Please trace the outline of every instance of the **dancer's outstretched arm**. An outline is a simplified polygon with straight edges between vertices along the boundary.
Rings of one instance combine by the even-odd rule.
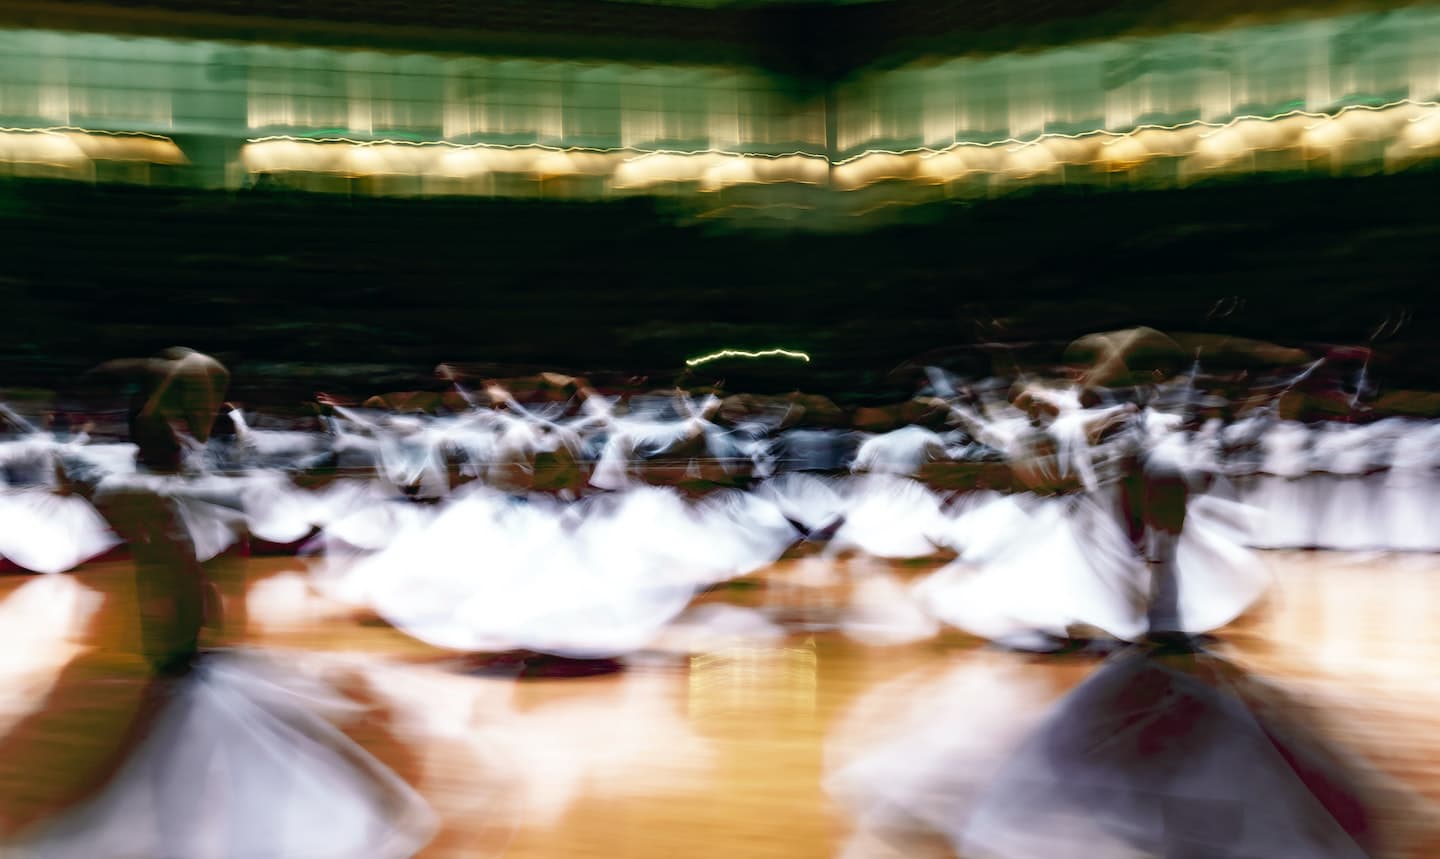
[[[382,427],[377,423],[356,412],[344,405],[338,398],[326,393],[321,393],[316,395],[316,401],[330,408],[336,414],[353,424],[371,433],[382,431]]]
[[[7,405],[0,403],[0,418],[3,418],[13,424],[25,434],[34,434],[38,432],[37,428],[22,416],[15,412]]]
[[[466,388],[461,384],[460,377],[453,366],[447,363],[442,363],[436,367],[436,375],[445,380],[450,382],[453,388],[472,409],[478,409],[481,405],[478,399]]]
[[[967,404],[942,400],[937,398],[934,402],[948,408],[950,422],[961,427],[972,436],[988,446],[1001,451],[1010,452],[1015,446],[1017,441],[1014,431],[1006,431],[1002,422],[991,419]]]

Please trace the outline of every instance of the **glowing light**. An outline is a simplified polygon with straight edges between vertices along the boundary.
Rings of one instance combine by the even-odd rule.
[[[1440,113],[1431,113],[1424,116],[1410,119],[1403,131],[1401,136],[1403,141],[1410,146],[1418,148],[1432,146],[1440,142]]]
[[[1199,129],[1212,129],[1211,134],[1249,121],[1272,122],[1297,117],[1305,117],[1324,121],[1336,119],[1346,114],[1357,111],[1379,112],[1406,106],[1428,108],[1440,108],[1440,102],[1402,99],[1379,105],[1348,105],[1332,113],[1319,112],[1296,109],[1272,115],[1240,115],[1224,122],[1194,120],[1173,124],[1144,124],[1125,132],[1097,129],[1071,133],[1049,132],[1029,138],[1012,137],[983,143],[968,141],[960,141],[942,148],[924,146],[898,150],[884,149],[868,149],[858,154],[834,161],[836,167],[871,156],[894,156],[917,155],[923,157],[932,157],[962,149],[996,149],[1008,147],[1023,147],[1056,140],[1082,141],[1110,138],[1116,141],[1153,131],[1172,132]]]
[[[54,126],[39,128],[0,127],[0,161],[17,164],[29,164],[71,169],[82,168],[94,161],[135,161],[159,164],[178,164],[186,162],[185,156],[170,137],[146,132],[120,132],[82,128],[74,126]]]
[[[633,146],[601,147],[575,146],[559,146],[548,144],[530,144],[458,143],[442,140],[411,140],[395,138],[360,139],[343,136],[310,137],[290,135],[270,135],[246,139],[249,144],[280,142],[318,145],[322,144],[373,147],[395,146],[430,147],[464,151],[538,151],[567,154],[583,153],[596,154],[632,154],[626,161],[637,161],[668,156],[716,156],[739,157],[772,161],[798,157],[827,161],[825,154],[797,150],[781,153],[764,153],[744,152],[719,148],[683,149],[644,149]]]
[[[1142,164],[1152,157],[1152,151],[1136,137],[1128,137],[1118,141],[1107,143],[1102,147],[1102,159],[1108,169],[1119,171],[1127,170]]]
[[[140,131],[113,131],[98,129],[91,129],[75,126],[29,127],[6,127],[0,126],[0,133],[27,133],[31,134],[70,133],[120,138],[145,138],[173,144],[173,139],[163,135]]]
[[[1332,146],[1346,138],[1357,120],[1368,136],[1410,118],[1400,107],[1435,111],[1440,102],[1404,99],[1378,105],[1352,104],[1330,113],[1294,109],[1267,116],[1241,115],[1224,122],[1197,120],[1173,124],[1144,124],[1125,132],[1097,129],[1079,132],[1049,132],[1025,139],[1015,137],[982,143],[961,140],[943,148],[871,149],[839,160],[803,150],[775,154],[742,152],[719,148],[643,150],[632,146],[595,147],[524,144],[455,143],[448,141],[276,135],[249,139],[251,146],[287,145],[322,150],[332,148],[386,153],[386,158],[309,159],[296,150],[290,169],[324,172],[339,169],[339,164],[365,164],[377,172],[432,173],[445,176],[473,176],[491,172],[534,172],[541,175],[607,175],[615,189],[643,189],[662,183],[694,182],[704,191],[716,191],[736,185],[787,182],[823,184],[828,174],[838,190],[854,190],[886,180],[946,181],[974,174],[1004,174],[1020,180],[1042,177],[1067,164],[1098,164],[1112,170],[1128,170],[1157,155],[1193,158],[1199,166],[1211,168],[1232,164],[1250,152],[1308,146]],[[401,158],[407,165],[400,169],[394,157],[402,152],[428,150],[447,153],[430,165]]]
[[[1402,99],[1381,104],[1350,104],[1327,113],[1296,108],[1269,115],[1239,115],[1225,121],[1195,120],[1172,124],[1144,124],[1123,132],[1104,128],[1073,132],[1050,132],[987,142],[957,141],[941,148],[871,149],[838,160],[804,149],[781,153],[740,152],[715,147],[684,150],[518,144],[464,143],[436,140],[278,135],[250,139],[241,158],[251,171],[376,175],[402,174],[467,180],[496,174],[527,174],[535,177],[591,176],[616,193],[644,193],[667,185],[684,184],[689,192],[712,193],[735,187],[793,183],[853,192],[885,182],[936,184],[998,176],[1020,183],[1073,180],[1061,169],[1069,165],[1092,166],[1106,172],[1128,172],[1156,158],[1179,159],[1179,177],[1259,169],[1256,153],[1291,151],[1306,159],[1328,152],[1343,158],[1343,148],[1350,140],[1392,138],[1386,160],[1395,163],[1429,157],[1440,136],[1440,102]]]
[[[407,146],[421,148],[437,148],[460,151],[473,151],[492,150],[497,151],[530,150],[561,153],[583,152],[600,153],[614,153],[636,151],[627,147],[564,147],[545,144],[501,144],[483,143],[463,144],[440,140],[411,140],[396,138],[360,139],[342,136],[309,137],[289,135],[269,135],[261,137],[249,138],[245,141],[250,144],[281,142],[316,145],[342,145],[368,147],[393,146]]]
[[[617,190],[641,190],[663,183],[696,182],[705,191],[716,191],[736,185],[790,182],[816,185],[824,183],[830,166],[825,156],[801,151],[782,153],[741,153],[714,148],[691,150],[640,150],[630,147],[565,147],[541,144],[462,144],[446,141],[271,135],[248,139],[242,159],[252,171],[341,173],[346,175],[425,174],[453,178],[472,178],[490,173],[533,173],[540,177],[575,175],[607,176]],[[404,153],[436,153],[439,157],[418,161]],[[371,153],[385,153],[385,158],[376,158]]]
[[[1003,172],[1014,178],[1023,179],[1051,172],[1061,167],[1064,162],[1059,158],[1043,143],[1035,143],[1016,148]]]
[[[64,169],[84,169],[91,161],[74,141],[63,135],[0,133],[0,162]]]
[[[783,357],[795,359],[808,363],[811,359],[807,353],[778,348],[755,352],[726,349],[700,357],[686,360],[686,365],[692,367],[724,358],[739,357],[749,359],[755,359],[767,357]]]

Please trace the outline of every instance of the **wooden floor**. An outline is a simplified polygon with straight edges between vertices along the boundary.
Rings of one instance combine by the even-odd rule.
[[[346,731],[420,789],[444,818],[444,830],[424,856],[535,859],[831,857],[840,854],[854,827],[824,791],[826,763],[865,720],[908,710],[964,665],[997,669],[997,682],[1019,677],[1039,699],[1057,697],[1096,667],[1096,657],[1036,658],[998,652],[953,633],[921,644],[887,647],[858,645],[834,633],[795,633],[771,644],[728,647],[705,653],[656,652],[617,673],[594,677],[514,680],[413,643],[375,620],[334,612],[309,600],[288,573],[302,568],[291,558],[237,561],[252,593],[247,641],[282,653],[289,664],[318,671],[373,708]],[[1277,553],[1268,556],[1280,585],[1270,603],[1225,634],[1222,652],[1240,665],[1320,701],[1343,728],[1345,741],[1432,803],[1440,801],[1440,557]],[[78,579],[106,595],[106,605],[78,634],[82,647],[41,654],[5,637],[6,659],[36,664],[30,673],[11,671],[0,716],[0,822],[9,830],[50,813],[96,777],[135,706],[143,672],[135,652],[134,603],[128,568],[116,563],[81,570]],[[751,584],[707,595],[706,600],[752,605],[789,600],[794,613],[836,597],[825,588],[766,588],[778,571]],[[1440,843],[1416,847],[1415,859],[1440,856]],[[12,576],[0,582],[1,597],[28,580]]]

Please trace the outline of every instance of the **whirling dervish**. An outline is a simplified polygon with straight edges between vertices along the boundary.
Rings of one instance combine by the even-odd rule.
[[[1297,702],[1204,650],[1194,633],[1222,625],[1264,592],[1264,573],[1243,548],[1243,535],[1220,525],[1227,511],[1197,510],[1183,462],[1168,445],[1149,446],[1140,410],[1127,410],[1121,429],[1133,441],[1115,482],[1119,528],[1149,569],[1149,591],[1133,605],[1137,646],[1123,649],[1066,696],[1023,737],[1015,739],[1013,725],[968,723],[1008,752],[998,762],[990,743],[931,745],[944,764],[928,767],[899,793],[884,794],[843,783],[847,800],[864,808],[873,803],[891,821],[908,818],[943,835],[958,854],[999,859],[1109,855],[1198,856],[1240,859],[1258,856],[1376,857],[1388,846],[1376,809],[1401,807],[1423,816],[1432,812],[1368,767],[1333,751],[1313,713],[1305,714]],[[893,766],[894,747],[883,745],[844,763],[844,775]],[[946,736],[966,735],[966,708],[931,716],[947,726]],[[1095,365],[1103,372],[1080,377],[1091,385],[1112,378],[1113,360]],[[1025,474],[1039,466],[1019,463],[1027,486],[1039,482]],[[928,755],[912,745],[903,751],[911,759]],[[984,782],[952,774],[987,772]]]
[[[1264,593],[1269,578],[1244,548],[1244,535],[1234,525],[1244,514],[1220,499],[1191,495],[1190,486],[1201,478],[1188,472],[1179,427],[1184,415],[1168,416],[1145,404],[1156,381],[1169,375],[1181,351],[1162,334],[1147,329],[1081,339],[1070,351],[1079,384],[1058,387],[1027,385],[1012,398],[1028,419],[991,418],[962,403],[953,404],[954,415],[976,436],[1005,452],[1012,472],[1027,492],[967,511],[950,535],[962,555],[955,565],[936,574],[922,589],[940,618],[971,632],[1021,650],[1055,650],[1093,630],[1123,641],[1137,641],[1148,635],[1207,633],[1234,620]],[[1141,402],[1095,406],[1127,388],[1141,395]]]
[[[17,435],[0,442],[0,558],[32,573],[64,573],[111,550],[120,541],[81,490],[84,475],[75,473],[104,467],[106,458],[85,450],[89,438],[84,432],[64,440],[39,429],[7,407],[0,404],[0,416],[19,431]]]
[[[141,385],[131,417],[132,435],[138,445],[141,474],[101,484],[102,505],[134,554],[143,654],[152,671],[138,718],[145,721],[112,777],[77,805],[21,834],[9,847],[19,856],[140,858],[221,855],[231,856],[410,857],[428,842],[434,829],[431,813],[419,795],[318,715],[338,716],[354,708],[318,683],[295,677],[255,655],[202,647],[202,629],[218,626],[220,607],[184,510],[186,501],[223,504],[214,487],[184,476],[184,453],[206,439],[228,383],[228,373],[216,360],[189,350],[169,350],[157,359],[139,363]]]

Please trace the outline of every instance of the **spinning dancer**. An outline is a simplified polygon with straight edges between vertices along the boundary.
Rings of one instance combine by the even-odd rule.
[[[66,572],[112,549],[118,541],[103,518],[76,488],[70,466],[77,471],[96,471],[98,463],[89,462],[85,433],[62,440],[35,427],[0,403],[0,419],[13,425],[19,432],[16,438],[0,442],[0,560],[6,560],[25,570],[40,573]]]
[[[994,725],[973,725],[1010,749],[997,760],[992,742],[937,749],[945,763],[927,769],[923,789],[908,784],[900,801],[909,805],[911,818],[946,836],[958,854],[989,859],[1026,859],[1030,857],[1163,856],[1172,859],[1251,859],[1263,856],[1303,856],[1318,859],[1364,859],[1384,855],[1391,833],[1382,811],[1400,809],[1413,820],[1434,820],[1429,810],[1360,762],[1347,760],[1325,736],[1322,718],[1276,688],[1201,649],[1190,635],[1199,624],[1188,616],[1196,601],[1186,590],[1206,591],[1194,573],[1230,576],[1225,553],[1186,555],[1191,503],[1183,469],[1148,442],[1133,444],[1122,472],[1120,506],[1133,540],[1148,543],[1154,585],[1147,609],[1148,641],[1121,651],[1052,708],[1036,728],[1017,741]],[[882,769],[898,747],[886,744],[848,764],[842,773]],[[951,736],[968,734],[963,712],[935,714]],[[876,790],[875,796],[851,795],[851,801],[880,806],[897,800]],[[1112,371],[1084,376],[1091,385],[1123,375]],[[1139,412],[1133,412],[1121,432],[1139,433]],[[928,757],[908,746],[908,760]]]
[[[1166,352],[1167,337],[1148,328],[1077,340],[1097,355],[1077,376],[1079,386],[1056,390],[1031,386],[1019,392],[1015,403],[1029,413],[1028,421],[984,416],[959,404],[953,412],[981,440],[1006,453],[1013,473],[1028,492],[1018,498],[1003,498],[967,515],[986,523],[987,535],[970,533],[959,564],[938,573],[925,589],[941,619],[1016,649],[1055,650],[1082,628],[1096,629],[1123,641],[1138,641],[1148,636],[1168,639],[1209,632],[1234,620],[1268,588],[1268,575],[1244,548],[1243,507],[1214,496],[1192,496],[1184,446],[1170,443],[1183,430],[1182,415],[1168,416],[1140,403],[1092,406],[1129,388],[1143,404],[1180,354],[1178,346]],[[966,574],[968,565],[979,565],[979,574]]]
[[[311,710],[322,707],[335,715],[353,708],[317,683],[299,681],[255,656],[235,651],[205,651],[199,642],[205,620],[215,621],[216,604],[181,502],[202,495],[206,503],[224,503],[213,486],[182,474],[184,453],[205,440],[224,394],[229,375],[217,361],[189,350],[171,350],[150,362],[126,362],[125,369],[140,371],[140,386],[131,415],[131,432],[140,449],[141,475],[102,482],[102,505],[134,553],[144,655],[152,669],[136,741],[111,779],[87,800],[21,836],[13,855],[44,857],[269,857],[288,856],[401,859],[414,855],[431,838],[433,823],[426,803],[405,784]]]

